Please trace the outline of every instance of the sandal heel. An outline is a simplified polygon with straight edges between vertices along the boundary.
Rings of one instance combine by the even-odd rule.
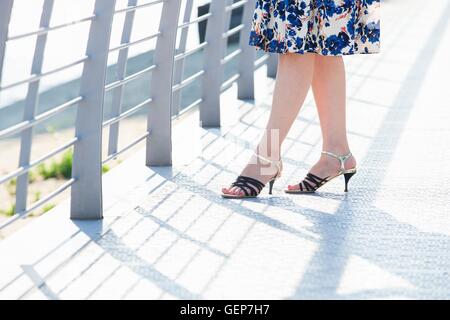
[[[269,194],[272,195],[272,191],[274,183],[276,179],[274,179],[270,181],[269,184]]]
[[[345,182],[345,190],[343,191],[348,192],[348,184],[350,180],[356,172],[352,172],[350,173],[346,173],[344,174]]]

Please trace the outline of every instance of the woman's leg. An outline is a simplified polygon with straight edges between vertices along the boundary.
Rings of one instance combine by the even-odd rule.
[[[305,54],[288,53],[279,55],[279,61],[270,117],[263,136],[257,148],[256,152],[261,155],[270,159],[276,161],[280,158],[280,151],[281,145],[287,135],[289,130],[294,122],[310,88],[314,71],[314,62],[317,55],[309,53]],[[260,161],[253,155],[248,164],[243,170],[241,175],[252,177],[266,183],[275,175],[277,170],[275,166],[271,166],[267,167],[267,163]],[[230,194],[243,194],[242,189],[235,187],[223,188],[222,192]]]
[[[323,143],[322,150],[331,152],[340,155],[344,155],[350,152],[347,136],[346,123],[346,86],[345,65],[342,57],[329,57],[317,55],[315,65],[312,86],[314,97],[318,111],[323,139]],[[339,172],[340,162],[336,159],[326,155],[321,155],[319,161],[311,168],[310,172],[320,177],[326,177],[335,175]],[[351,157],[345,163],[346,169],[353,168],[356,164],[355,159]],[[299,184],[287,187],[293,191],[299,189]]]

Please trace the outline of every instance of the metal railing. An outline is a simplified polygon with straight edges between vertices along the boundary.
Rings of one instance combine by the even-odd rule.
[[[27,84],[23,121],[0,131],[0,138],[20,134],[20,157],[17,169],[0,178],[0,184],[17,178],[15,215],[0,227],[26,215],[70,187],[71,191],[71,219],[98,219],[102,217],[102,165],[118,156],[141,142],[146,141],[146,166],[172,165],[171,127],[173,118],[186,111],[198,107],[202,127],[220,127],[220,95],[237,82],[239,99],[254,99],[254,71],[264,64],[268,65],[268,76],[274,77],[276,70],[276,57],[265,55],[256,60],[256,50],[248,45],[248,32],[254,7],[254,0],[210,0],[208,13],[191,19],[195,0],[185,0],[184,17],[179,25],[182,0],[158,0],[148,1],[128,0],[128,7],[116,10],[116,0],[95,0],[94,13],[78,20],[56,25],[50,25],[55,0],[44,0],[39,29],[34,31],[12,36],[7,35],[14,0],[1,0],[0,5],[0,80],[2,75],[6,46],[9,42],[33,36],[36,40],[31,72],[28,78],[9,84],[0,86],[0,92]],[[90,23],[86,55],[70,63],[45,72],[42,68],[48,33],[85,22]],[[72,147],[73,151],[72,178],[42,199],[29,206],[27,202],[30,170],[47,160]],[[31,150],[33,142],[33,127],[70,108],[77,108],[75,123],[75,137],[38,159],[31,159]],[[79,96],[40,114],[36,112],[39,103],[38,94],[41,79],[63,71],[77,65],[83,65]],[[148,109],[147,131],[122,149],[118,150],[119,122],[144,109]],[[131,41],[136,10],[161,4],[159,31],[140,39]],[[123,112],[123,91],[125,85],[151,73],[150,98]],[[126,73],[130,47],[149,41],[156,39],[152,65],[130,75]],[[187,35],[190,27],[207,21],[205,41],[186,51]],[[180,105],[181,90],[195,82],[201,83],[201,97],[181,110]],[[203,69],[184,79],[185,58],[203,51]],[[114,16],[125,14],[120,46],[110,47],[111,32]],[[106,85],[106,73],[109,54],[118,51],[117,68],[117,80]],[[224,66],[238,58],[238,72],[223,82]],[[106,92],[113,95],[111,111],[113,116],[104,120],[103,107]],[[225,54],[227,41],[231,36],[240,34],[239,47],[229,54]],[[110,129],[107,158],[102,159],[102,133],[104,128]],[[232,10],[242,9],[242,24],[229,28]],[[179,36],[179,46],[175,47]]]

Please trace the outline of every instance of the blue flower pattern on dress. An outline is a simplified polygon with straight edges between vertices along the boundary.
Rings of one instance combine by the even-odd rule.
[[[380,49],[380,20],[379,16],[380,0],[256,0],[256,4],[250,34],[249,44],[265,51],[280,53],[294,52],[299,53],[311,52],[323,55],[339,56],[344,55],[378,53]]]

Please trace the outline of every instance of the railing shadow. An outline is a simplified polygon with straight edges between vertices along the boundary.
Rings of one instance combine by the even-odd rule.
[[[94,270],[100,269],[101,277],[91,279],[97,282],[83,292],[86,298],[95,298],[107,282],[117,279],[122,283],[116,295],[124,299],[143,282],[150,284],[158,289],[145,297],[164,298],[168,295],[183,299],[199,299],[204,298],[233,255],[244,242],[254,227],[259,224],[317,244],[317,248],[295,287],[290,299],[326,298],[345,299],[375,298],[398,295],[411,298],[432,297],[448,297],[450,293],[449,272],[430,272],[434,265],[443,270],[450,270],[450,237],[442,234],[420,231],[415,227],[397,220],[388,213],[376,207],[375,200],[386,177],[384,165],[390,163],[423,82],[425,74],[430,65],[440,34],[431,31],[439,36],[430,38],[409,71],[395,100],[388,110],[381,126],[369,145],[369,150],[360,167],[364,173],[354,178],[353,191],[346,195],[330,192],[322,192],[309,196],[302,196],[300,205],[297,198],[281,196],[261,197],[247,202],[224,200],[215,191],[224,174],[235,174],[228,166],[244,156],[251,143],[238,133],[209,129],[205,132],[215,135],[215,139],[204,146],[209,155],[200,158],[190,167],[178,173],[171,168],[152,168],[156,173],[149,178],[164,177],[163,181],[144,198],[132,211],[107,221],[74,221],[78,231],[68,239],[80,234],[87,236],[88,241],[45,277],[36,273],[33,265],[27,265],[23,272],[36,281],[31,290],[40,290],[47,298],[58,299],[81,279]],[[352,294],[338,291],[351,256],[357,256],[410,284],[409,288],[385,288],[361,290]],[[224,230],[226,224],[237,215],[250,221],[236,242],[226,251],[216,247],[211,243],[215,236]],[[207,253],[212,260],[217,259],[219,263],[208,267],[204,281],[194,290],[189,289],[180,279],[202,253]],[[89,259],[70,280],[56,291],[48,283],[61,272],[71,268],[71,261],[90,251]],[[274,209],[283,210],[293,216],[308,218],[309,225],[300,229],[266,212]],[[242,147],[225,164],[221,159],[224,149],[215,147],[215,143],[222,140],[231,141]],[[309,197],[315,200],[323,199],[340,203],[331,213],[311,208],[307,201]],[[305,160],[313,151],[313,143],[309,152],[302,154],[303,160],[287,158],[286,164],[297,167],[291,171],[292,177],[309,165]],[[317,121],[302,122],[302,129],[290,142],[288,149],[293,148],[309,126],[317,126]],[[448,23],[445,13],[450,9],[450,3],[433,29],[442,31]],[[194,230],[205,217],[212,220],[204,234]],[[257,124],[249,121],[245,130],[258,130]],[[119,273],[124,269],[131,272],[124,282]],[[385,148],[383,152],[377,151],[382,144]],[[171,266],[165,271],[160,265]],[[388,133],[389,145],[384,144]]]
[[[380,188],[384,179],[388,178],[383,167],[373,167],[372,172],[366,171],[358,183],[360,192],[364,192],[364,199],[355,202],[343,201],[334,214],[324,221],[316,221],[317,232],[323,236],[319,243],[319,247],[291,299],[324,297],[331,298],[349,298],[356,299],[386,296],[386,292],[374,290],[343,296],[337,293],[342,276],[350,255],[357,255],[366,259],[387,271],[397,275],[406,280],[414,286],[414,290],[394,290],[393,294],[402,294],[414,299],[422,296],[417,292],[424,291],[428,297],[446,295],[450,294],[449,273],[440,274],[430,271],[430,266],[443,264],[450,268],[450,237],[440,234],[422,232],[411,226],[399,222],[373,204],[378,193],[383,192]],[[440,41],[443,35],[439,30],[445,30],[449,22],[447,17],[443,12],[430,33],[438,35],[429,38],[409,70],[393,104],[389,108],[384,120],[370,144],[368,153],[362,165],[387,164],[391,162],[405,125],[417,98]],[[377,152],[379,145],[385,145],[387,135],[390,141],[386,152]],[[449,3],[445,9],[450,10]],[[428,249],[433,247],[433,253]],[[340,224],[340,228],[333,227]]]

